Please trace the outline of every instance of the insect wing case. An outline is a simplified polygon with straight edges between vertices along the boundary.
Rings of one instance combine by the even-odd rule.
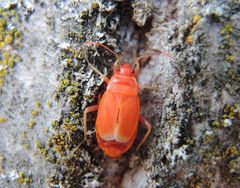
[[[107,141],[114,140],[118,142],[123,143],[127,142],[135,136],[137,130],[138,122],[140,107],[138,93],[138,85],[135,77],[121,77],[114,75],[111,79],[106,91],[103,96],[100,102],[98,111],[98,115],[96,125],[96,130],[101,138]]]

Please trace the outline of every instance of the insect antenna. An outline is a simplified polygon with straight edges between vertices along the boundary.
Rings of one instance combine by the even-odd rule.
[[[116,56],[117,59],[121,58],[120,57],[120,55],[115,52],[108,47],[99,42],[94,42],[88,41],[83,44],[84,45],[94,45],[94,44],[102,47],[108,51],[109,52]]]
[[[112,50],[108,47],[104,45],[99,42],[94,42],[88,41],[83,44],[84,45],[97,45],[102,47],[109,52],[114,55],[115,55],[117,60],[115,62],[113,67],[114,71],[113,69],[114,73],[115,71],[119,65],[119,63],[121,60],[122,56],[118,54]],[[104,81],[108,83],[109,81],[110,80],[106,77],[107,76],[103,74],[95,67],[94,66],[94,65],[90,63],[89,59],[85,56],[85,58],[90,67],[103,78],[104,78]]]
[[[98,74],[99,74],[102,79],[107,83],[109,83],[109,79],[106,75],[102,73],[91,63],[90,62],[87,56],[85,56],[85,58],[88,64],[91,68],[92,70],[93,68],[93,72],[94,71]]]

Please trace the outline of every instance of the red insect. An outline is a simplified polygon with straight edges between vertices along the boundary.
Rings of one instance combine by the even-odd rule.
[[[99,104],[87,107],[84,112],[84,138],[86,141],[87,131],[87,113],[97,111],[98,109],[98,113],[96,123],[96,135],[98,143],[100,147],[104,152],[108,156],[112,158],[118,157],[129,150],[133,143],[137,134],[139,120],[147,129],[147,131],[141,140],[137,147],[137,151],[145,141],[149,135],[151,131],[151,125],[143,116],[139,115],[140,109],[140,105],[138,93],[139,91],[139,86],[137,80],[139,72],[139,59],[145,57],[151,57],[149,56],[143,56],[138,58],[133,68],[128,64],[124,64],[120,65],[121,56],[117,54],[107,47],[100,43],[94,42],[88,42],[84,44],[90,45],[94,44],[98,45],[104,48],[115,55],[116,55],[117,59],[114,64],[114,68],[113,75],[110,80],[100,72],[86,59],[89,64],[93,69],[95,71],[102,76],[107,84],[107,88],[102,97]]]

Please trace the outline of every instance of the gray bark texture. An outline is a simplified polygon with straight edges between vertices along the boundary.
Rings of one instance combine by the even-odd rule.
[[[125,188],[188,187],[200,188],[211,187],[240,187],[240,25],[240,3],[236,0],[141,0],[59,0],[2,0],[0,6],[0,187],[121,187]],[[87,140],[84,142],[83,113],[86,107],[97,104],[99,95],[105,91],[106,85],[101,76],[92,69],[88,61],[101,72],[109,77],[112,77],[112,68],[116,57],[98,45],[83,45],[87,41],[101,42],[122,56],[127,63],[133,65],[136,57],[151,54],[153,55],[141,62],[141,71],[138,80],[140,87],[141,114],[152,123],[152,132],[140,150],[136,152],[136,146],[146,131],[140,124],[136,140],[128,152],[116,159],[109,159],[98,146],[95,134],[96,113],[88,114]]]

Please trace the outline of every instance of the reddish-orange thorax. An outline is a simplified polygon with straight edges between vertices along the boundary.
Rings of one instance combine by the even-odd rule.
[[[132,68],[129,64],[124,64],[119,66],[119,70],[115,72],[117,73],[116,74],[127,76],[135,76],[134,72]]]
[[[138,84],[136,79],[135,74],[133,70],[129,64],[124,64],[120,66],[118,70],[116,70],[114,74],[111,78],[109,83],[107,87],[107,90],[114,93],[117,93],[130,96],[137,96],[139,89]]]

